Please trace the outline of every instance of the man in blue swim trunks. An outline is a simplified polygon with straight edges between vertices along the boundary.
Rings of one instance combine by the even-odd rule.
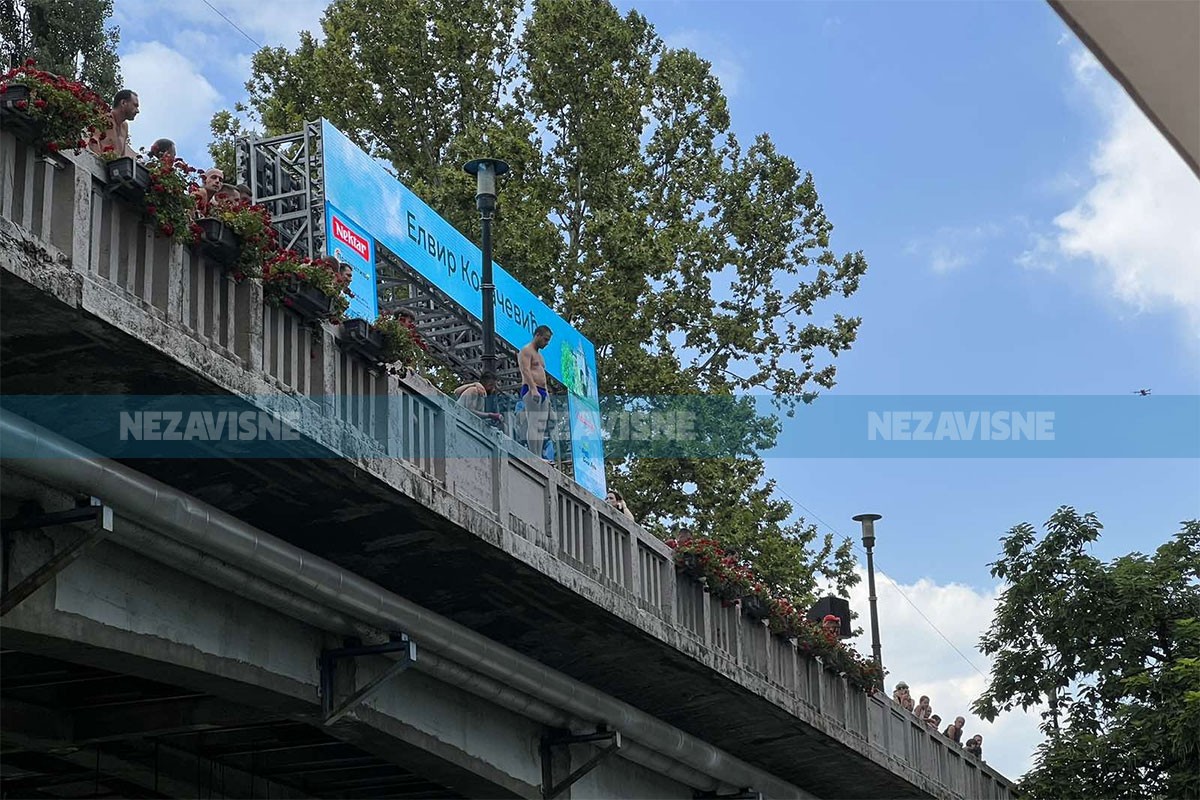
[[[518,364],[522,381],[520,396],[524,403],[526,418],[526,444],[540,456],[541,446],[545,437],[545,428],[549,411],[549,393],[544,358],[540,351],[548,345],[552,337],[552,332],[548,326],[542,325],[535,330],[532,341],[523,347],[518,353]]]

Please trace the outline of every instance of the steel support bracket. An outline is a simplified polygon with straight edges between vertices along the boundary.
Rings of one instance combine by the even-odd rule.
[[[7,559],[11,544],[9,537],[14,532],[90,522],[94,523],[84,534],[53,555],[48,560],[0,597],[0,617],[7,614],[107,536],[113,531],[113,510],[96,497],[88,497],[75,508],[63,511],[46,513],[22,513],[0,522],[0,533],[4,540],[4,575],[7,579],[8,564]]]
[[[740,789],[736,792],[727,794],[722,794],[711,791],[696,791],[693,796],[697,800],[763,800],[763,794],[748,787]]]
[[[542,767],[542,796],[547,800],[557,797],[594,768],[608,756],[621,748],[622,744],[620,731],[611,731],[602,725],[592,734],[564,734],[542,737],[540,748]],[[552,749],[558,747],[566,748],[574,744],[598,743],[608,742],[607,746],[601,749],[587,761],[557,784],[553,784],[552,767]]]
[[[320,659],[320,688],[323,722],[326,726],[334,724],[360,703],[366,700],[388,680],[412,666],[417,661],[417,646],[406,634],[401,633],[390,642],[374,645],[353,645],[337,649],[322,651]],[[335,703],[335,675],[337,662],[342,659],[387,654],[399,654],[399,658],[380,674]]]

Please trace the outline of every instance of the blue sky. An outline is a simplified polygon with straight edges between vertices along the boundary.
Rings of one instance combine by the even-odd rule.
[[[1122,394],[1148,386],[1156,395],[1200,393],[1200,184],[1044,2],[621,2],[645,14],[670,45],[688,47],[710,60],[728,92],[734,127],[744,143],[763,130],[815,178],[840,250],[864,250],[871,266],[859,292],[844,308],[864,318],[857,344],[839,359],[839,394],[893,395]],[[1061,503],[1096,512],[1108,527],[1096,553],[1109,556],[1162,543],[1184,518],[1200,517],[1200,460],[780,459],[769,464],[783,491],[841,534],[856,534],[850,516],[868,510],[885,515],[878,528],[885,664],[946,716],[961,713],[983,685],[981,676],[941,638],[943,634],[978,667],[987,665],[972,647],[987,624],[996,591],[985,566],[997,553],[999,536],[1019,521],[1041,524]],[[143,112],[132,128],[136,144],[171,135],[188,159],[203,165],[209,115],[241,98],[253,44],[206,5],[173,6],[169,27],[154,0],[116,0],[126,82],[141,93]],[[299,27],[315,29],[323,3],[316,0],[214,1],[213,5],[258,43],[294,45]],[[1012,717],[993,726],[969,723],[985,734],[988,760],[1011,776],[1024,771],[1036,738],[1029,720]]]

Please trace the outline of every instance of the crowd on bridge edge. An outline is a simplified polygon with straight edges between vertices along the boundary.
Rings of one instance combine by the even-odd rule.
[[[933,713],[929,696],[925,695],[920,696],[919,701],[914,703],[908,684],[902,681],[897,683],[892,696],[893,702],[914,715],[935,731],[939,730],[942,720],[938,714]],[[959,716],[940,733],[966,750],[970,754],[981,759],[983,738],[981,734],[977,734],[962,742],[965,720],[964,716]]]

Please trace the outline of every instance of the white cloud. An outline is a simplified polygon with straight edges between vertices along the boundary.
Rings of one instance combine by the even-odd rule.
[[[983,734],[985,762],[1014,781],[1030,768],[1034,749],[1041,739],[1035,714],[1012,712],[989,724],[970,714],[970,705],[984,690],[987,681],[974,667],[987,674],[991,663],[975,646],[990,623],[1000,589],[982,593],[961,583],[941,585],[924,578],[911,585],[900,585],[898,590],[883,572],[875,572],[880,622],[881,655],[887,672],[886,687],[889,696],[899,680],[907,682],[915,699],[928,694],[933,709],[947,724],[959,715],[966,717],[966,735]],[[864,655],[872,653],[866,572],[858,570],[864,579],[850,592],[851,607],[860,614],[856,623],[864,629],[863,635],[851,643]],[[944,640],[933,626],[946,635]]]
[[[986,252],[988,242],[998,236],[1004,230],[1000,225],[992,223],[982,225],[940,228],[933,235],[915,238],[907,246],[905,252],[927,261],[930,269],[937,273],[947,273],[979,261]]]
[[[683,30],[662,37],[668,48],[690,50],[711,63],[713,75],[717,78],[727,98],[736,96],[744,73],[743,65],[730,46],[725,41],[706,32],[695,30]]]
[[[1183,315],[1193,337],[1200,337],[1200,200],[1200,183],[1172,147],[1088,52],[1078,49],[1071,60],[1077,88],[1085,93],[1103,117],[1106,127],[1092,156],[1086,191],[1042,230],[1033,234],[1030,248],[1017,259],[1023,266],[1048,266],[1074,262],[1091,269],[1100,289],[1138,312],[1174,311]]]
[[[139,94],[140,114],[131,124],[131,134],[137,147],[147,147],[156,139],[166,137],[175,141],[182,157],[197,164],[203,164],[207,161],[206,146],[210,138],[208,126],[211,116],[221,105],[221,99],[217,91],[187,56],[157,41],[136,44],[121,57],[121,68],[126,84]]]

